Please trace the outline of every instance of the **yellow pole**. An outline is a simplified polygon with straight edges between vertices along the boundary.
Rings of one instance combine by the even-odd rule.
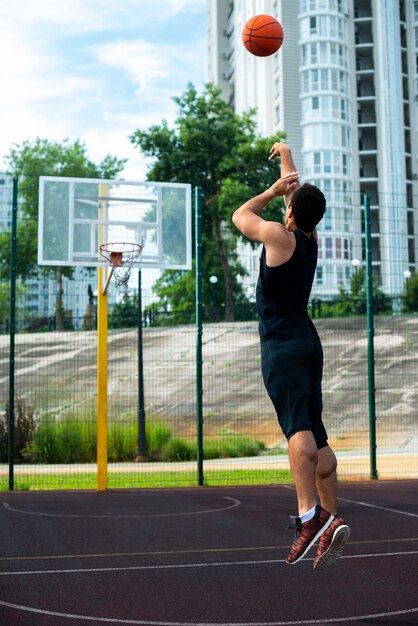
[[[98,338],[97,361],[97,487],[98,491],[104,491],[108,487],[107,464],[108,434],[108,400],[107,387],[108,369],[107,365],[108,361],[108,343],[107,339],[108,333],[108,299],[107,292],[103,293],[108,271],[106,267],[98,267],[98,274],[97,329]],[[104,243],[103,237],[107,234],[104,226],[99,225],[98,232],[98,244]],[[99,188],[99,197],[106,197],[108,193],[108,186],[100,183]],[[99,200],[99,219],[106,219],[104,204]]]
[[[103,288],[107,273],[107,268],[98,267],[98,342],[97,365],[97,490],[102,491],[107,489],[107,441],[108,437],[107,418],[107,342],[108,320],[108,300],[107,293],[103,295]]]

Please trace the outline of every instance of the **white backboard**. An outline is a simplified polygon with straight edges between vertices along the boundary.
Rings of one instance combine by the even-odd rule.
[[[191,186],[186,184],[124,181],[60,177],[40,177],[39,202],[38,265],[97,267],[107,265],[105,259],[99,255],[100,244],[108,242],[138,243],[143,247],[139,266],[166,269],[191,269]]]

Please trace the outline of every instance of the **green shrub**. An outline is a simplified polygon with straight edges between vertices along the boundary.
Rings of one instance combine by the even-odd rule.
[[[125,461],[135,461],[137,454],[137,446],[138,448],[137,435],[138,431],[137,424],[122,422],[124,421],[110,422],[108,436],[108,459],[110,462]]]
[[[206,439],[204,449],[204,459],[225,458],[241,457],[250,456],[257,456],[264,448],[264,444],[253,439],[245,435],[238,434],[236,435],[225,435],[212,439]]]
[[[96,459],[96,426],[94,422],[90,421],[82,422],[67,418],[62,421],[56,421],[46,417],[42,418],[34,436],[33,440],[28,449],[29,460],[36,463],[71,463],[94,462]]]
[[[161,460],[172,461],[188,461],[196,459],[196,445],[185,439],[173,437],[165,444],[161,451]]]
[[[116,421],[111,423],[109,427],[109,442],[108,446],[109,450],[109,461],[135,461],[138,454],[138,424],[136,420],[133,423],[131,417],[129,423],[125,421]],[[146,424],[146,435],[147,451],[151,460],[160,460],[163,448],[166,446],[172,437],[171,430],[167,425],[157,422],[148,421]]]
[[[172,436],[171,429],[167,425],[157,422],[148,422],[146,425],[147,448],[151,458],[158,458],[162,450],[169,442]]]
[[[91,416],[83,421],[77,416],[68,416],[61,420],[44,416],[40,421],[26,454],[29,461],[36,463],[91,463],[96,461],[96,417]],[[147,448],[150,460],[173,461],[189,461],[197,458],[196,441],[172,436],[171,429],[163,423],[148,421],[146,425]],[[138,450],[138,424],[136,418],[125,416],[110,423],[108,433],[108,461],[113,462],[131,462],[137,460]],[[204,459],[221,458],[258,455],[265,446],[247,436],[239,434],[225,434],[213,439],[205,439]]]

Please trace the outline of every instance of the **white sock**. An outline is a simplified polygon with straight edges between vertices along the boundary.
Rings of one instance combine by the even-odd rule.
[[[316,505],[308,511],[300,515],[299,516],[301,520],[302,523],[304,523],[308,521],[314,517],[316,508]]]

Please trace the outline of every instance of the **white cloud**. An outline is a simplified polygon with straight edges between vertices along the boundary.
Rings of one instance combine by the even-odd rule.
[[[62,3],[50,0],[15,0],[0,5],[0,82],[2,89],[0,104],[2,131],[0,138],[0,158],[9,152],[11,145],[38,136],[56,141],[81,139],[86,144],[91,158],[99,162],[108,152],[130,160],[126,170],[131,176],[140,172],[142,179],[145,174],[145,160],[130,144],[128,137],[136,129],[159,123],[163,119],[173,122],[175,111],[173,96],[179,95],[189,80],[199,87],[204,79],[204,40],[189,28],[184,28],[185,20],[195,19],[201,30],[206,0],[118,0],[72,0]],[[177,47],[173,41],[173,32],[180,42]],[[168,31],[172,37],[170,44],[165,40]],[[168,22],[174,29],[166,31]]]
[[[151,88],[162,81],[166,80],[169,76],[172,62],[162,48],[156,45],[142,40],[135,41],[122,41],[112,42],[96,49],[97,58],[104,64],[122,71],[134,84],[138,85],[137,93],[139,94]]]
[[[175,16],[186,12],[190,14],[201,12],[206,0],[156,0],[152,3],[148,0],[103,0],[69,0],[65,2],[59,2],[51,0],[14,0],[3,4],[0,8],[0,20],[4,23],[14,21],[19,22],[19,27],[24,29],[29,23],[31,28],[36,24],[43,32],[48,32],[51,26],[57,29],[62,29],[67,35],[76,32],[95,32],[111,27],[122,27],[134,23],[138,25],[138,29],[151,21],[163,22]]]

